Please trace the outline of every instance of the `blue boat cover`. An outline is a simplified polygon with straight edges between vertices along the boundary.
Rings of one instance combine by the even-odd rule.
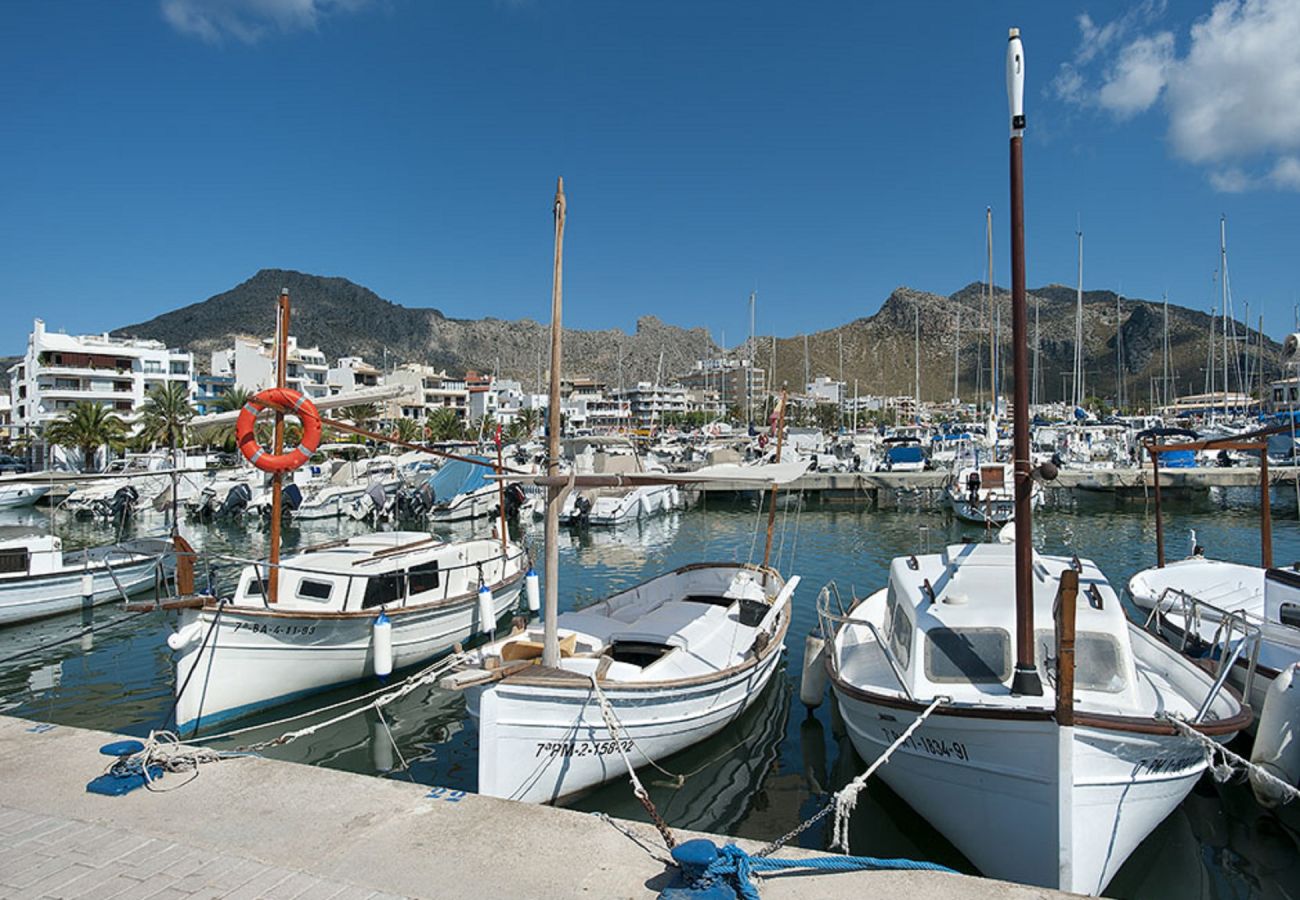
[[[457,495],[470,493],[486,484],[491,469],[483,465],[476,465],[460,460],[448,460],[428,482],[433,490],[436,501],[446,501]],[[490,462],[484,457],[474,456],[469,458],[486,463]]]
[[[911,445],[904,445],[889,448],[886,453],[887,459],[893,463],[915,463],[924,461],[924,455],[922,450],[919,446]]]

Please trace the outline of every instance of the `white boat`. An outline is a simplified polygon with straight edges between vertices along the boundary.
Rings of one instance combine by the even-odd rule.
[[[1230,680],[1257,712],[1262,710],[1269,687],[1282,671],[1300,662],[1300,575],[1291,569],[1269,569],[1196,556],[1139,572],[1131,578],[1127,588],[1136,606],[1150,611],[1161,635],[1182,652],[1197,657],[1235,655]]]
[[[1098,895],[1136,846],[1185,798],[1206,767],[1203,750],[1161,718],[1171,713],[1184,717],[1202,733],[1224,742],[1248,725],[1252,715],[1208,673],[1126,619],[1120,601],[1092,562],[1034,555],[1032,563],[1032,623],[1042,697],[1011,692],[1016,606],[1008,600],[1015,573],[1015,544],[952,545],[940,554],[893,559],[888,586],[860,602],[841,618],[821,605],[824,633],[834,633],[826,664],[852,744],[865,761],[874,761],[936,698],[947,698],[879,771],[879,776],[990,877]],[[1055,712],[1054,607],[1063,573],[1075,567],[1079,577],[1073,725],[1060,724]]]
[[[479,724],[479,793],[529,802],[554,802],[627,773],[624,753],[636,766],[659,760],[723,730],[754,702],[778,666],[790,617],[790,598],[800,579],[783,580],[776,571],[741,563],[699,563],[682,567],[578,611],[559,614],[556,626],[562,655],[556,668],[540,665],[544,636],[539,625],[476,649],[470,662],[442,680],[443,687],[466,690],[469,710]],[[615,735],[606,723],[601,694],[619,726]]]
[[[125,545],[100,547],[64,553],[61,538],[47,534],[0,541],[0,627],[82,609],[86,593],[85,576],[91,577],[91,603],[96,606],[154,586],[161,553],[140,552]]]
[[[431,521],[445,523],[471,520],[491,516],[496,512],[500,501],[500,490],[497,484],[488,480],[486,476],[493,470],[488,465],[479,465],[461,460],[449,459],[428,482],[433,492],[433,507],[429,514]],[[490,462],[484,457],[469,457],[484,463]]]
[[[1015,500],[1013,486],[1014,471],[1011,464],[994,462],[966,466],[958,469],[953,480],[946,489],[945,497],[955,516],[967,522],[992,527],[999,527],[1013,520],[1015,515]],[[1031,506],[1037,508],[1042,502],[1043,493],[1039,485],[1035,482],[1030,495]]]
[[[0,485],[0,509],[11,509],[32,506],[47,494],[52,488],[48,485],[41,485],[33,483],[9,483]]]
[[[685,506],[681,490],[677,485],[642,485],[637,487],[614,488],[596,488],[571,492],[560,512],[560,522],[566,524],[587,524],[601,526],[616,526],[669,511],[681,509]]]
[[[271,575],[266,564],[244,567],[230,601],[203,598],[197,606],[182,610],[178,630],[168,641],[176,652],[177,728],[184,734],[266,707],[375,674],[375,622],[382,612],[391,623],[391,663],[397,669],[425,662],[477,633],[494,631],[498,618],[515,607],[527,563],[527,553],[517,546],[484,539],[449,543],[422,532],[386,532],[348,538],[280,560],[277,604],[268,603],[262,588]],[[488,622],[480,618],[479,586],[491,589],[494,617]]]

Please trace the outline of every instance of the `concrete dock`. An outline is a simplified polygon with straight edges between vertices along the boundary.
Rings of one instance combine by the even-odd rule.
[[[112,762],[97,749],[120,736],[0,716],[0,897],[9,898],[379,898],[653,898],[674,873],[611,825],[591,815],[262,758],[242,758],[205,765],[194,780],[170,773],[157,785],[166,792],[137,791],[117,799],[86,793],[85,784]],[[960,875],[889,871],[769,877],[759,887],[770,900],[843,897],[1015,900],[1066,896],[1057,892]],[[623,822],[653,848],[663,849],[649,825]],[[790,848],[782,858],[823,855]],[[756,842],[738,841],[745,849],[757,850]]]

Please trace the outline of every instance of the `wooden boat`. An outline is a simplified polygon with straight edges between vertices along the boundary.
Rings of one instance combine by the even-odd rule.
[[[373,627],[382,614],[391,625],[391,667],[398,669],[426,662],[477,633],[494,631],[497,619],[515,607],[528,563],[524,549],[489,538],[449,543],[420,532],[389,532],[358,536],[284,558],[279,564],[278,603],[267,602],[267,583],[275,571],[265,564],[245,566],[229,601],[207,598],[182,611],[178,630],[168,641],[176,654],[177,728],[184,734],[307,694],[376,675],[376,656],[386,656]],[[491,590],[492,617],[485,621],[480,612],[480,587]]]
[[[85,603],[85,596],[91,596],[91,605],[98,605],[155,586],[162,548],[142,543],[115,545],[65,552],[60,538],[49,535],[34,535],[0,542],[0,625],[9,625],[81,609]],[[84,581],[87,576],[93,580],[88,594]]]
[[[1015,498],[1012,486],[1014,474],[1011,464],[994,462],[968,466],[959,469],[945,493],[947,502],[956,517],[970,523],[998,528],[1011,521],[1015,513]],[[1034,507],[1042,503],[1042,489],[1035,485],[1031,498]]]
[[[800,579],[783,580],[775,570],[739,563],[697,563],[676,569],[584,609],[560,614],[555,625],[562,654],[558,667],[541,666],[544,631],[536,626],[480,647],[467,664],[442,680],[443,687],[464,690],[480,730],[479,793],[531,802],[554,802],[627,773],[624,753],[638,766],[666,757],[722,730],[753,703],[776,670],[790,618],[790,599]],[[601,696],[618,725],[612,735]]]

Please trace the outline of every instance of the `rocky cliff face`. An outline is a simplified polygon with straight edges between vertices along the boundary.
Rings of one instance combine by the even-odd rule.
[[[345,279],[267,268],[229,291],[114,333],[154,338],[195,351],[203,368],[212,350],[228,346],[236,335],[269,336],[274,330],[274,298],[287,287],[293,300],[292,332],[307,345],[319,344],[331,361],[344,354],[359,354],[376,363],[423,362],[458,374],[470,369],[493,371],[540,391],[547,364],[549,326],[533,320],[454,319],[433,308],[407,308]],[[911,394],[914,375],[914,333],[919,312],[922,398],[935,401],[952,396],[955,363],[963,396],[972,397],[979,384],[987,395],[992,311],[1001,310],[999,341],[1004,354],[1003,389],[1009,392],[1011,339],[1010,294],[996,287],[991,307],[983,285],[970,284],[947,296],[898,287],[875,313],[806,337],[809,374],[840,376],[864,394]],[[1124,297],[1118,321],[1115,294],[1107,290],[1084,293],[1084,327],[1088,394],[1114,398],[1116,385],[1116,328],[1122,336],[1122,376],[1131,406],[1143,406],[1162,370],[1163,307],[1158,303]],[[661,372],[665,381],[688,370],[695,360],[721,352],[703,328],[680,328],[648,316],[640,319],[634,332],[565,329],[565,375],[590,374],[613,384],[655,379]],[[1056,400],[1071,389],[1067,380],[1074,364],[1075,289],[1052,283],[1029,293],[1030,341],[1037,309],[1040,334],[1040,401]],[[1178,394],[1202,390],[1211,322],[1207,314],[1169,305],[1170,369]],[[777,373],[771,384],[802,391],[805,374],[805,337],[756,338],[755,362]],[[1264,337],[1264,377],[1275,377],[1280,345]],[[1253,330],[1241,350],[1255,357],[1261,337]],[[730,351],[747,356],[745,345]]]

